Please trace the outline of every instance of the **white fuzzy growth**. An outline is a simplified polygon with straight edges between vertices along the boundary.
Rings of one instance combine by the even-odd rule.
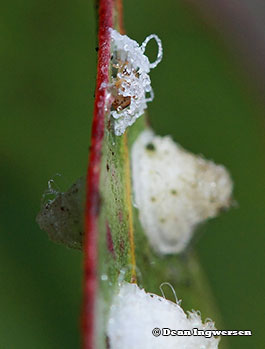
[[[157,58],[154,62],[149,64],[150,69],[152,69],[154,68],[161,62],[163,55],[162,43],[159,37],[155,34],[151,34],[145,39],[141,46],[142,51],[145,52],[145,49],[147,45],[150,40],[155,39],[157,43],[158,47],[158,51]]]
[[[149,75],[150,69],[154,68],[162,59],[162,46],[161,41],[157,36],[153,34],[146,38],[142,46],[127,36],[119,34],[116,30],[110,29],[112,42],[113,61],[118,70],[117,76],[112,77],[111,90],[114,94],[125,97],[130,97],[130,105],[125,108],[120,107],[116,110],[111,111],[111,116],[115,119],[114,126],[115,135],[122,135],[127,127],[132,125],[144,112],[147,107],[147,102],[152,101],[154,96]],[[152,39],[156,39],[158,46],[158,53],[157,60],[150,64],[148,57],[144,53],[146,45]],[[117,87],[117,82],[120,85]]]
[[[219,339],[213,337],[207,338],[200,336],[166,336],[154,337],[152,334],[152,328],[168,328],[176,330],[191,330],[195,328],[202,330],[215,330],[213,322],[209,321],[203,324],[200,316],[197,311],[186,314],[180,306],[159,296],[147,293],[136,285],[125,283],[120,289],[119,293],[115,297],[111,307],[107,330],[111,349],[175,349],[179,348],[184,349],[214,349],[218,348]]]
[[[132,149],[133,186],[136,206],[139,210],[139,218],[150,243],[156,251],[163,254],[182,252],[190,240],[197,225],[208,218],[216,216],[221,209],[229,207],[231,201],[232,183],[230,176],[225,168],[186,151],[169,137],[160,137],[149,131],[144,131],[135,142]]]

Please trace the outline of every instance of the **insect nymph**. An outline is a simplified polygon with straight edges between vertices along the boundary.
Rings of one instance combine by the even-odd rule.
[[[129,62],[122,63],[121,61],[117,61],[119,62],[115,64],[113,62],[112,66],[112,70],[114,74],[115,75],[116,75],[116,81],[114,83],[113,95],[114,99],[112,103],[112,108],[118,112],[120,112],[131,104],[131,96],[126,96],[122,95],[119,91],[124,91],[124,89],[121,85],[127,81],[123,78],[120,78],[120,76],[128,76],[129,74],[126,67],[127,67],[128,63]],[[115,73],[115,70],[117,70],[116,74]],[[112,58],[113,60],[113,55]]]
[[[116,30],[110,29],[112,41],[112,55],[111,59],[112,75],[110,87],[110,91],[113,98],[111,116],[115,119],[114,124],[114,131],[117,136],[122,135],[127,127],[133,124],[144,112],[147,107],[147,102],[152,101],[154,96],[149,75],[150,69],[155,68],[162,58],[162,48],[161,41],[157,36],[153,34],[147,37],[141,46],[135,41],[124,35],[119,34]],[[144,54],[147,43],[152,39],[155,39],[158,45],[158,53],[156,61],[150,64],[148,57]]]

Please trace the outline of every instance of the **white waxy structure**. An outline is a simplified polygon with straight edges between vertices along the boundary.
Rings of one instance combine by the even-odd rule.
[[[219,211],[230,206],[233,185],[228,172],[223,166],[215,164],[185,150],[168,136],[164,137],[156,136],[150,129],[142,132],[135,142],[132,148],[132,173],[135,204],[139,211],[139,219],[152,247],[159,253],[163,254],[178,253],[183,251],[190,240],[197,225],[207,219],[218,215]]]
[[[128,126],[131,126],[144,112],[147,107],[147,103],[153,100],[154,96],[149,75],[150,69],[155,68],[162,58],[162,47],[161,40],[154,34],[147,37],[140,47],[136,41],[130,39],[127,35],[122,35],[115,30],[110,28],[112,43],[112,79],[109,90],[114,99],[114,103],[112,103],[113,110],[111,112],[111,116],[115,119],[114,124],[114,133],[119,136],[123,134]],[[152,39],[155,39],[158,46],[158,53],[156,61],[150,64],[148,57],[144,54],[147,43]]]
[[[161,336],[155,337],[152,333],[153,328],[160,328],[158,329],[168,328],[172,330],[190,330],[192,334],[194,328],[201,330],[208,331],[215,330],[214,323],[209,320],[203,325],[199,312],[191,311],[187,315],[179,305],[154,294],[147,293],[135,284],[124,283],[121,287],[118,294],[114,298],[111,308],[107,328],[107,334],[109,338],[111,349],[180,349],[214,349],[218,348],[219,338],[211,337],[207,338],[203,336]]]

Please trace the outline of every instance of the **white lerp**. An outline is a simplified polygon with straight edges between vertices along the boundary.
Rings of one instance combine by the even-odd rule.
[[[147,103],[153,100],[154,96],[149,75],[150,69],[155,68],[162,58],[162,46],[161,41],[157,35],[153,34],[147,37],[140,47],[136,41],[130,39],[127,35],[122,35],[115,30],[110,29],[112,44],[112,64],[118,71],[117,76],[112,76],[111,86],[110,91],[122,97],[130,97],[130,104],[126,108],[118,107],[117,110],[111,110],[111,116],[115,119],[114,126],[114,133],[119,136],[123,134],[128,126],[130,126],[135,122],[137,118],[143,115],[144,111],[147,107]],[[156,61],[150,64],[148,57],[144,54],[147,43],[152,39],[155,39],[158,46],[158,53]]]
[[[177,253],[182,252],[190,240],[197,225],[207,219],[216,216],[221,209],[229,207],[231,202],[232,182],[228,172],[224,167],[190,153],[177,144],[169,137],[157,137],[152,131],[148,130],[142,132],[135,142],[132,148],[132,170],[133,178],[134,200],[139,212],[139,219],[150,243],[156,251],[162,254]]]
[[[192,311],[186,314],[179,305],[159,296],[145,292],[145,290],[141,289],[135,284],[124,283],[121,287],[118,294],[114,298],[111,308],[107,328],[107,335],[108,335],[111,349],[180,349],[218,349],[219,338],[212,337],[208,338],[201,336],[160,336],[156,337],[152,335],[153,328],[168,328],[172,330],[191,330],[194,328],[201,330],[215,330],[214,323],[209,320],[203,324],[199,312]]]

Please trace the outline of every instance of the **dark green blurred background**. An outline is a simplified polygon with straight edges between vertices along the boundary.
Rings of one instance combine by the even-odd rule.
[[[0,18],[1,34],[0,58],[1,82],[0,191],[1,195],[0,246],[0,348],[36,348],[40,349],[79,348],[79,317],[81,298],[82,254],[51,243],[34,221],[39,208],[41,196],[52,176],[58,172],[63,175],[58,181],[62,190],[86,171],[96,71],[95,28],[93,5],[90,1],[23,1],[15,0],[8,4],[2,2]],[[247,329],[253,331],[253,338],[239,337],[230,338],[231,348],[264,348],[264,242],[264,196],[265,192],[264,139],[264,107],[257,97],[254,81],[241,66],[240,57],[227,48],[234,45],[229,42],[194,10],[179,1],[136,1],[130,0],[125,2],[125,25],[129,35],[141,43],[149,33],[157,33],[163,41],[164,53],[163,62],[151,73],[155,98],[149,109],[151,121],[156,131],[162,135],[170,134],[187,149],[223,164],[230,170],[235,183],[235,197],[239,205],[203,227],[204,235],[198,242],[198,252],[222,313],[226,329]]]

